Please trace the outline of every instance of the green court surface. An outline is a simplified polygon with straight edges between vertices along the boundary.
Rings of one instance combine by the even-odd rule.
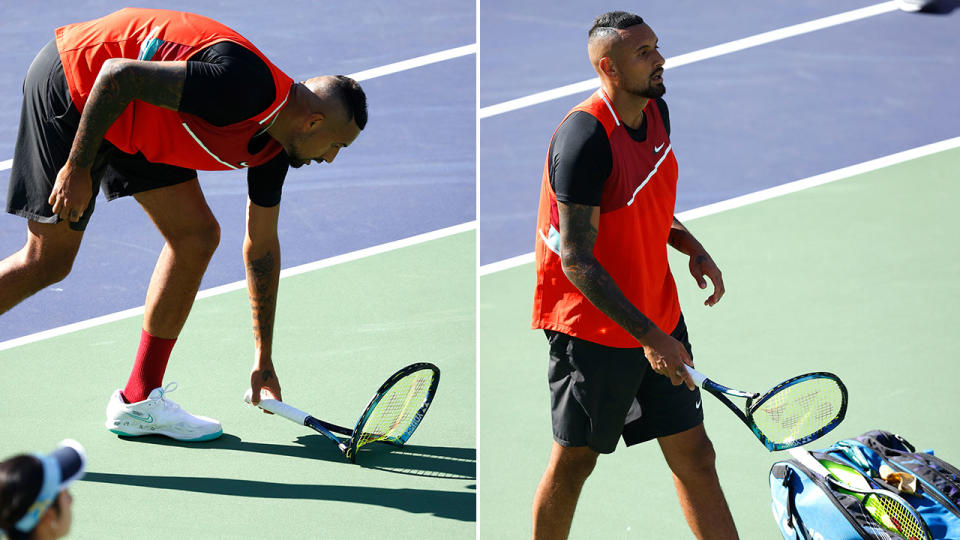
[[[807,446],[813,450],[876,428],[892,431],[952,462],[960,464],[960,399],[955,388],[960,372],[955,325],[960,299],[960,247],[956,206],[960,193],[955,173],[960,169],[960,150],[954,149],[795,193],[690,221],[687,225],[712,254],[723,272],[727,294],[716,307],[703,307],[708,292],[699,290],[687,271],[686,258],[673,252],[671,259],[693,345],[697,369],[724,385],[762,392],[786,378],[810,371],[831,371],[842,377],[850,392],[847,418],[835,431]],[[546,342],[541,332],[528,330],[534,277],[533,264],[481,276],[479,283],[479,491],[478,506],[479,539],[522,538],[530,536],[530,505],[551,445]],[[613,455],[603,456],[583,489],[570,538],[692,538],[680,512],[669,471],[654,442],[627,449],[622,444]],[[716,449],[718,472],[742,539],[781,538],[771,513],[767,477],[772,462],[790,457],[785,453],[768,453],[741,422],[713,397],[704,393],[705,425]]]
[[[119,438],[103,428],[105,404],[112,391],[124,385],[137,344],[141,317],[135,317],[0,352],[3,380],[0,392],[0,452],[5,456],[24,451],[49,451],[64,437],[84,443],[90,457],[86,477],[71,489],[75,499],[72,538],[301,538],[474,538],[476,486],[475,406],[475,233],[471,231],[282,279],[275,335],[275,359],[285,401],[320,418],[351,427],[378,386],[398,368],[417,361],[433,361],[442,371],[437,397],[419,429],[403,449],[380,444],[366,445],[353,465],[324,437],[279,417],[267,415],[242,402],[252,362],[252,340],[246,291],[238,291],[198,300],[171,359],[164,382],[180,382],[170,397],[192,412],[218,418],[225,428],[221,439],[204,443],[180,443],[159,437]]]

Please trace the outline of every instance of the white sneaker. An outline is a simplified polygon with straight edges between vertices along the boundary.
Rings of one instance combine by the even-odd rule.
[[[173,382],[164,387],[154,388],[146,400],[134,403],[125,403],[119,389],[114,392],[107,405],[105,426],[109,431],[123,436],[162,435],[183,441],[205,441],[215,439],[222,435],[222,428],[219,421],[201,416],[195,416],[184,410],[177,404],[164,396],[177,388],[177,383]]]

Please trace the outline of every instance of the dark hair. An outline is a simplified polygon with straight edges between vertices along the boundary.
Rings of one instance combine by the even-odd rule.
[[[43,479],[43,465],[36,457],[28,455],[17,455],[0,463],[0,530],[4,530],[11,540],[29,539],[29,535],[16,530],[14,526],[24,515],[29,508],[35,501],[41,490]]]
[[[364,91],[356,81],[348,76],[338,75],[333,77],[335,81],[329,87],[333,94],[342,104],[348,115],[348,119],[354,120],[357,126],[362,130],[365,126],[367,122],[367,110],[366,97]]]
[[[599,37],[615,30],[622,30],[640,24],[644,23],[643,19],[638,15],[622,11],[613,11],[602,14],[595,19],[588,33],[589,38]]]

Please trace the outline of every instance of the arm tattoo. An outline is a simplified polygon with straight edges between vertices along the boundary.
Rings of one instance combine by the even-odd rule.
[[[272,370],[266,370],[262,372],[262,382],[266,383],[274,377],[274,374]]]
[[[668,244],[679,252],[690,255],[698,251],[702,251],[702,247],[685,226],[674,217],[672,226],[668,238]]]
[[[250,303],[253,316],[253,332],[258,345],[272,343],[274,320],[276,305],[276,288],[277,284],[276,273],[276,262],[273,253],[269,251],[261,257],[247,263],[248,286],[250,295]]]
[[[566,211],[561,214],[562,253],[561,257],[565,275],[596,307],[636,338],[641,339],[654,328],[654,324],[628,300],[609,274],[596,259],[592,253],[598,232],[591,219],[595,207],[584,205],[570,204],[565,206]]]
[[[74,165],[87,168],[92,166],[105,134],[131,101],[137,99],[165,108],[176,109],[179,105],[185,78],[185,68],[166,62],[143,62],[124,59],[110,59],[102,66],[84,108],[69,158]]]

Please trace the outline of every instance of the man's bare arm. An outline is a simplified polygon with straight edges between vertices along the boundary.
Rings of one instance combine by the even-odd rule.
[[[707,285],[704,277],[708,277],[714,286],[714,293],[705,301],[705,305],[712,306],[719,302],[725,292],[725,288],[721,271],[702,245],[678,219],[674,216],[672,227],[668,237],[668,242],[672,247],[689,256],[689,270],[701,289],[706,289]]]
[[[124,59],[109,59],[103,64],[82,112],[79,124],[67,162],[59,172],[48,202],[53,208],[53,212],[65,220],[77,221],[86,208],[92,195],[92,183],[90,172],[105,135],[108,130],[131,102],[136,99],[158,106],[175,110],[179,105],[186,76],[186,62],[152,62]]]
[[[137,99],[167,109],[176,110],[179,106],[186,76],[186,62],[159,62],[124,59],[109,59],[104,63],[94,84],[82,113],[78,129],[68,160],[75,166],[87,168],[91,167],[104,136],[109,128],[133,100]]]
[[[260,389],[266,389],[274,399],[282,399],[280,386],[275,370],[272,355],[275,317],[281,266],[280,253],[280,245],[277,233],[277,226],[279,214],[279,205],[272,207],[264,207],[257,205],[251,201],[248,205],[247,216],[247,233],[244,240],[243,249],[248,291],[252,317],[255,346],[254,366],[251,372],[251,386],[253,403],[258,403],[260,399]]]
[[[593,251],[598,232],[599,218],[599,207],[578,204],[558,202],[559,218],[559,226],[561,237],[561,261],[563,270],[568,279],[584,294],[588,300],[620,326],[641,342],[656,326],[626,298],[622,291],[609,274],[595,258]]]
[[[692,389],[693,385],[686,370],[680,368],[684,362],[693,365],[685,348],[676,340],[661,330],[644,314],[629,301],[610,275],[593,255],[594,245],[598,234],[600,210],[597,206],[558,202],[559,224],[561,239],[561,263],[565,275],[584,295],[589,301],[641,343],[648,361],[655,371],[670,378],[675,385],[685,382]]]

